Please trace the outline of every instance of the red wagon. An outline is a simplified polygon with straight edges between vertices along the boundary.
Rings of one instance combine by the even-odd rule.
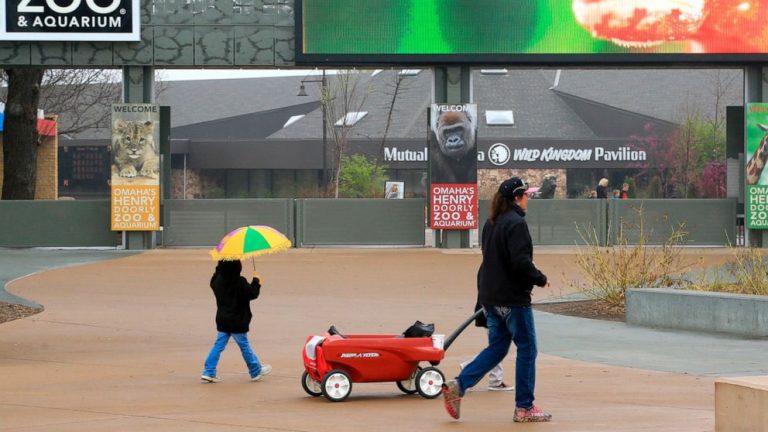
[[[302,352],[305,370],[302,376],[302,387],[311,396],[325,396],[328,400],[336,402],[345,400],[351,392],[353,383],[394,381],[399,389],[407,394],[419,393],[423,397],[430,399],[440,395],[441,387],[445,380],[443,373],[436,366],[444,358],[443,336],[405,337],[393,334],[354,334],[342,335],[332,327],[330,331],[318,336],[309,336]]]
[[[351,392],[353,383],[394,381],[399,389],[406,394],[419,393],[422,397],[431,399],[440,395],[445,378],[442,372],[436,367],[444,357],[445,351],[463,331],[483,310],[478,310],[446,337],[432,334],[434,326],[430,324],[426,325],[418,321],[401,335],[389,334],[340,334],[333,325],[325,334],[308,337],[302,351],[305,370],[302,375],[302,388],[312,397],[325,396],[329,401],[339,402],[345,400]]]

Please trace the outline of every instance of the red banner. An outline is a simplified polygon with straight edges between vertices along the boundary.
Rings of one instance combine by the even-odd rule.
[[[458,230],[478,228],[478,184],[439,184],[435,183],[431,185],[430,198],[430,211],[431,217],[429,226],[433,229],[451,229]]]

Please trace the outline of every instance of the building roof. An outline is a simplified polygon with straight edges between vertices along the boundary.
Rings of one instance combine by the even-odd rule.
[[[478,136],[504,138],[512,137],[529,138],[535,137],[550,138],[568,137],[573,139],[596,138],[595,134],[581,118],[555,93],[550,90],[552,82],[544,71],[531,69],[509,69],[506,74],[485,74],[477,70],[473,72],[474,98],[478,105],[478,114],[480,118]],[[484,114],[485,110],[512,110],[514,115],[514,127],[485,125]]]
[[[743,105],[743,71],[739,69],[669,69],[564,69],[554,90],[613,107],[678,124],[688,105],[696,107],[705,118],[714,118],[715,99],[719,91],[723,100],[722,108],[728,105]]]
[[[736,69],[562,69],[509,69],[487,74],[478,69],[472,72],[472,95],[478,105],[479,125],[478,136],[485,138],[517,138],[588,139],[632,136],[648,122],[671,128],[687,109],[696,109],[707,118],[713,116],[717,92],[726,105],[742,105],[743,71]],[[187,81],[166,81],[157,103],[171,106],[172,137],[178,139],[224,140],[231,139],[319,139],[322,135],[323,111],[320,102],[319,77],[288,76],[282,77]],[[386,131],[387,139],[425,139],[427,127],[427,111],[432,99],[433,73],[425,68],[415,75],[402,76],[399,70],[388,69],[377,71],[359,71],[358,96],[365,101],[358,109],[368,113],[352,128],[350,140],[380,140]],[[512,110],[514,126],[488,126],[485,122],[485,110]],[[108,138],[109,130],[95,130],[80,134],[77,138]],[[314,81],[305,83],[307,96],[296,96],[302,79]],[[329,71],[326,81],[332,89],[338,79]],[[337,95],[333,102],[339,106],[342,98]],[[292,116],[295,122],[283,127]],[[394,98],[397,81],[400,85]]]
[[[172,127],[182,126],[259,112],[269,111],[296,105],[300,105],[318,99],[315,94],[305,97],[297,96],[301,80],[305,77],[296,76],[241,79],[198,80],[188,81],[168,81],[164,83],[165,89],[159,94],[156,102],[161,105],[172,106]]]

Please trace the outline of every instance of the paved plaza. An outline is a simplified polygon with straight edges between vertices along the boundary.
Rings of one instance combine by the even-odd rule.
[[[222,357],[219,372],[225,381],[215,384],[199,383],[203,360],[215,338],[215,302],[207,283],[214,266],[204,249],[155,250],[142,253],[111,251],[0,250],[0,284],[8,284],[3,301],[22,299],[45,306],[43,313],[0,325],[0,431],[336,431],[475,431],[516,430],[545,431],[714,431],[714,380],[720,376],[768,374],[768,340],[633,328],[622,324],[535,312],[540,346],[536,401],[554,415],[552,424],[513,424],[514,394],[485,391],[485,380],[464,399],[461,421],[450,420],[440,402],[402,394],[393,383],[355,384],[350,398],[341,404],[307,396],[300,386],[302,346],[307,336],[325,331],[331,324],[348,333],[400,333],[416,320],[435,323],[438,333],[448,333],[472,312],[480,253],[475,250],[395,249],[328,249],[297,249],[255,260],[264,284],[261,297],[254,302],[250,338],[256,353],[275,370],[261,382],[251,383],[236,346],[231,343]],[[579,279],[572,248],[537,248],[535,262],[549,275],[553,287],[534,290],[536,302],[572,294],[568,280]],[[440,367],[449,378],[458,373],[458,364],[482,349],[486,335],[472,326],[452,345]],[[726,249],[686,250],[686,256],[703,256],[706,263],[722,263]],[[514,382],[514,357],[504,361],[506,382]],[[250,274],[250,261],[243,272]]]

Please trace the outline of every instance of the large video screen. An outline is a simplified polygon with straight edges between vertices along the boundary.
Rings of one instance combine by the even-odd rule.
[[[297,0],[297,62],[314,61],[415,61],[434,60],[523,62],[550,61],[671,61],[766,61],[768,51],[768,0]]]

